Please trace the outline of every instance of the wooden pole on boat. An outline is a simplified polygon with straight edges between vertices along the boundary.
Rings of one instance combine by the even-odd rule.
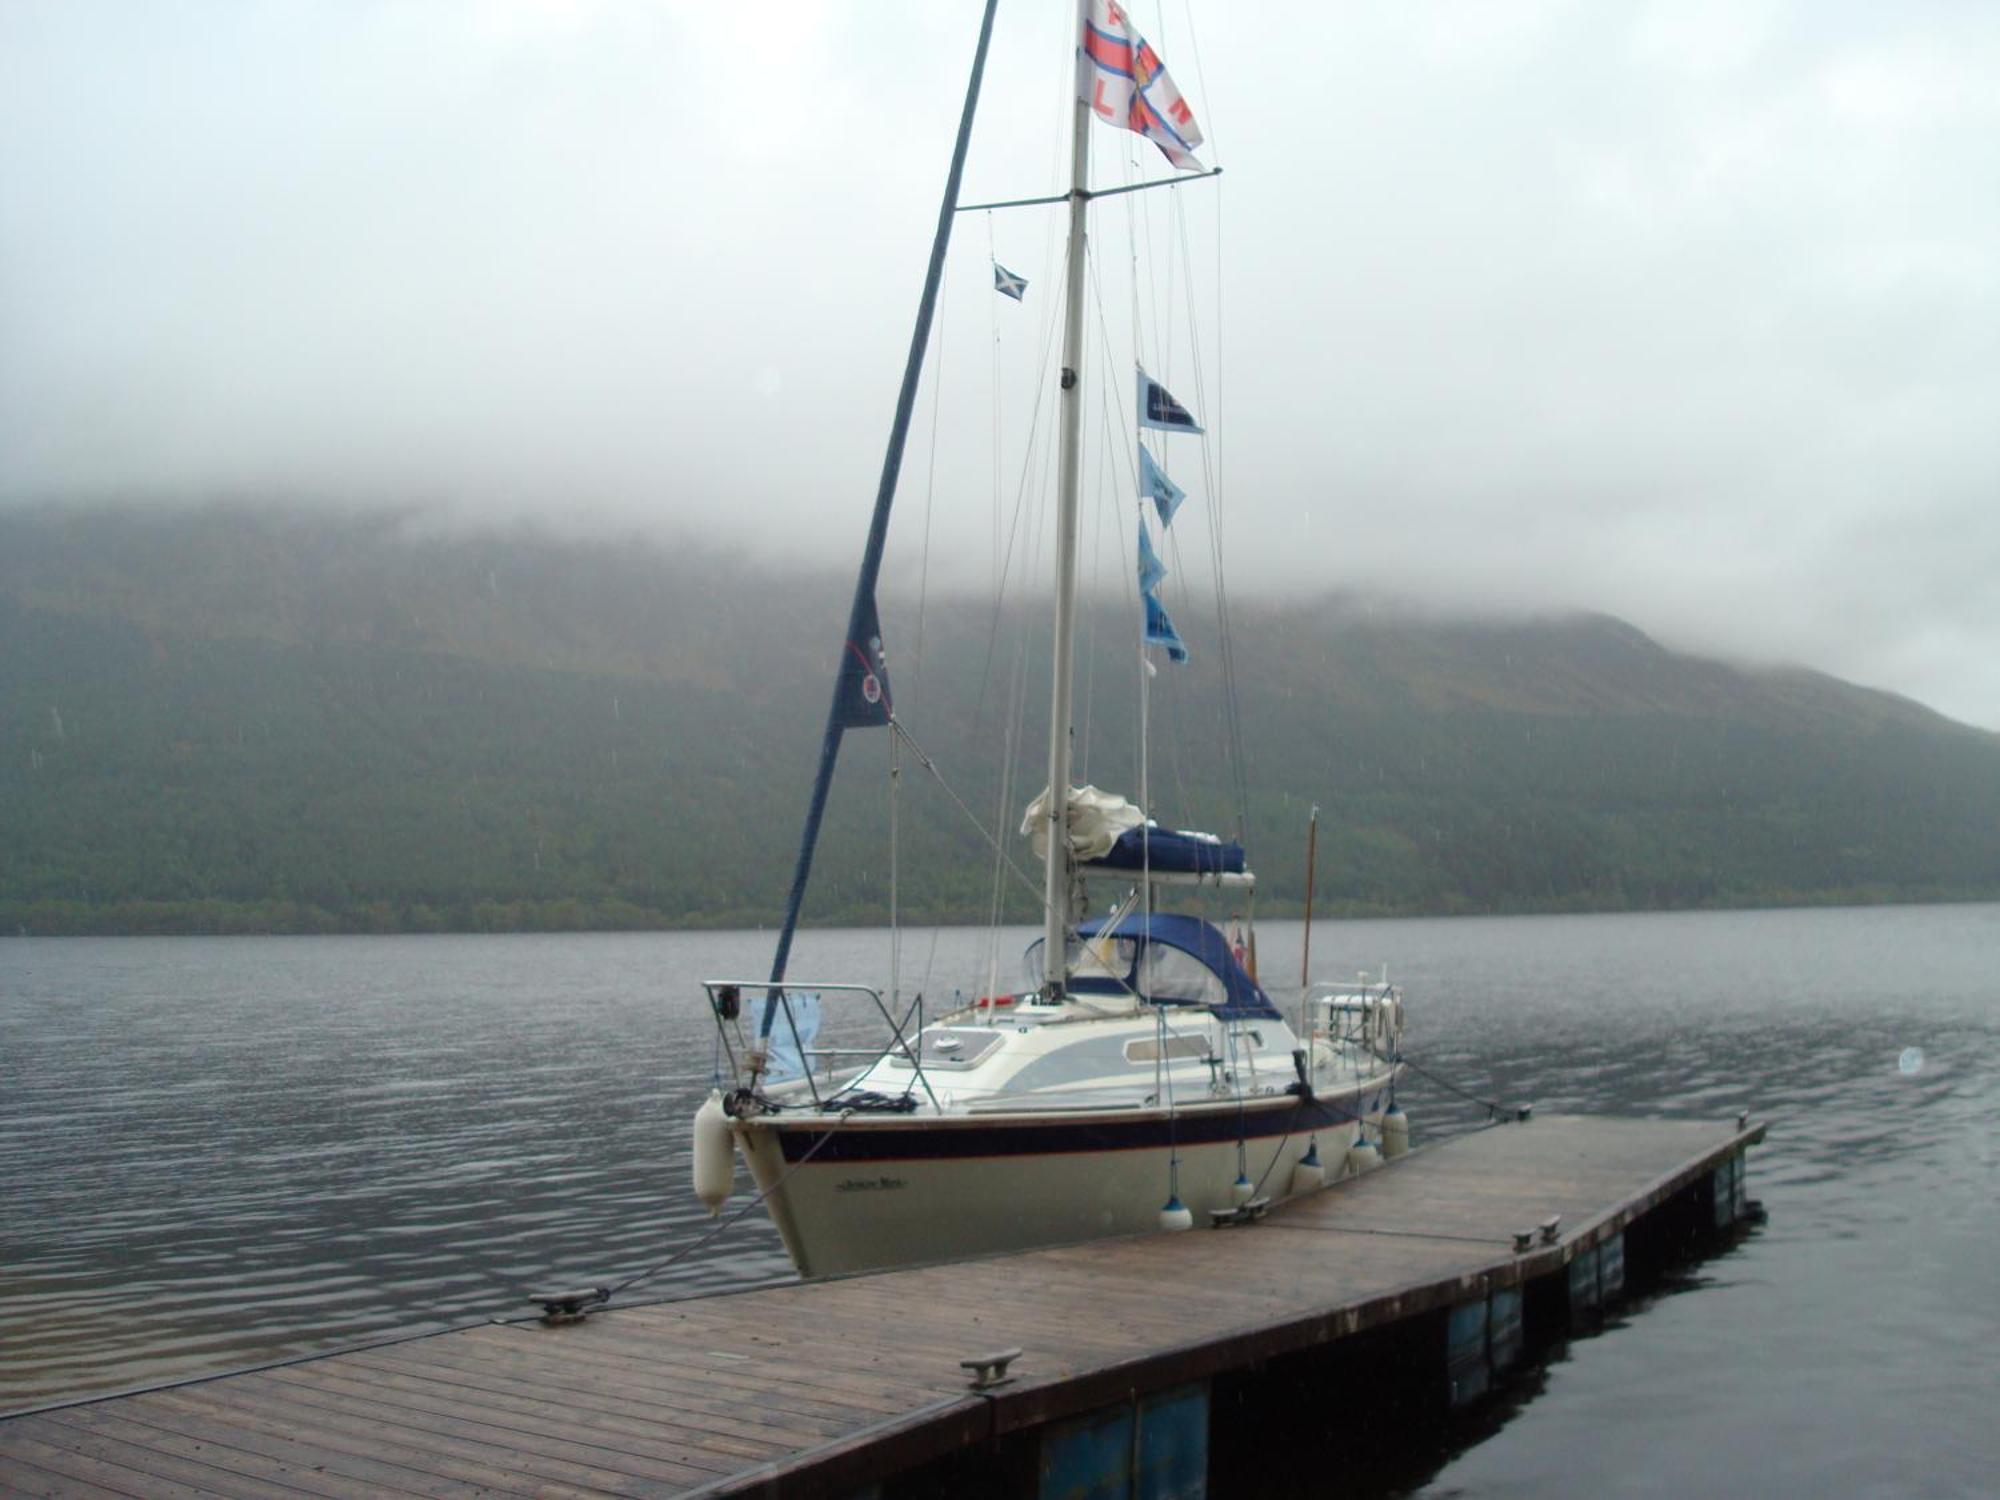
[[[1305,1014],[1306,992],[1309,986],[1310,953],[1316,870],[1316,846],[1318,807],[1314,803],[1309,816],[1305,909],[1301,969],[1300,1026],[1299,1034],[1304,1037],[1307,1018]]]
[[[1067,829],[1067,799],[1070,780],[1079,495],[1080,451],[1090,108],[1080,93],[1074,105],[1062,361],[1059,396],[1059,473],[1056,545],[1056,588],[1047,806],[1048,841],[1045,859],[1043,972],[1045,994],[1053,999],[1066,993],[1072,866]],[[1087,0],[1078,0],[1075,33],[1080,43],[1087,20]]]

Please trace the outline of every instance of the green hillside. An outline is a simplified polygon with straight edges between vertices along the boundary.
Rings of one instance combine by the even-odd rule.
[[[522,536],[452,536],[391,519],[310,521],[225,512],[169,514],[0,515],[0,932],[506,929],[760,923],[775,918],[788,878],[846,597],[843,579],[773,579],[731,558]],[[1260,910],[1297,907],[1307,808],[1322,805],[1320,891],[1329,908],[1357,912],[1488,911],[1933,898],[2000,895],[2000,740],[1903,701],[1810,673],[1742,670],[1673,653],[1609,618],[1475,624],[1392,618],[1328,600],[1237,609],[1233,636],[1252,856],[1264,877]],[[1041,785],[1045,636],[1034,614],[932,595],[922,618],[884,591],[898,711],[976,817],[1025,865],[1018,810]],[[1204,648],[1200,600],[1181,616],[1197,660],[1156,683],[1152,803],[1165,821],[1233,833],[1237,819],[1217,651]],[[808,909],[816,921],[874,921],[887,909],[887,735],[850,736]],[[994,853],[972,816],[906,758],[899,879],[906,914],[976,920],[991,907]],[[1126,607],[1112,600],[1089,611],[1080,774],[1109,789],[1136,790],[1136,700]],[[1007,913],[1033,910],[1016,884]]]

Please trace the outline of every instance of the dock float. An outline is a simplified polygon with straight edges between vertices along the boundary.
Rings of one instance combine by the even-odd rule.
[[[0,1495],[157,1497],[595,1496],[1204,1495],[1214,1447],[1227,1445],[1218,1398],[1276,1365],[1296,1387],[1297,1363],[1367,1341],[1392,1342],[1451,1405],[1475,1400],[1537,1335],[1586,1325],[1623,1290],[1628,1254],[1682,1253],[1746,1214],[1744,1151],[1765,1137],[1762,1123],[1551,1116],[1500,1125],[1431,1145],[1372,1173],[1280,1205],[1254,1225],[1082,1243],[967,1262],[609,1308],[569,1324],[494,1323],[0,1419]]]

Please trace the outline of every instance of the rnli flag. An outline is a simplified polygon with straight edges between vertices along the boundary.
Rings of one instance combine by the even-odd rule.
[[[871,597],[854,615],[854,636],[845,642],[836,689],[836,720],[844,728],[886,726],[890,721],[892,710],[883,644],[875,603]]]
[[[1027,280],[1007,270],[994,260],[993,267],[996,291],[1018,302],[1023,300],[1027,284]]]
[[[1200,171],[1203,167],[1192,152],[1204,141],[1191,110],[1149,44],[1138,35],[1119,0],[1089,0],[1080,43],[1079,88],[1081,99],[1107,124],[1133,131],[1151,140],[1177,169]]]
[[[1161,385],[1140,368],[1137,373],[1138,387],[1137,408],[1139,426],[1161,430],[1199,434],[1204,430],[1184,407]]]

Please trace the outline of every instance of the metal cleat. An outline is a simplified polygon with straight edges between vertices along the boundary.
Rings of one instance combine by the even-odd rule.
[[[541,1320],[545,1325],[552,1326],[583,1321],[591,1311],[608,1303],[611,1293],[610,1288],[601,1286],[582,1290],[559,1292],[529,1292],[529,1300],[540,1305],[543,1310]]]
[[[1011,1378],[1007,1373],[1009,1365],[1022,1354],[1021,1348],[1013,1348],[960,1360],[960,1366],[971,1375],[970,1389],[977,1391],[987,1390],[1008,1383]]]

